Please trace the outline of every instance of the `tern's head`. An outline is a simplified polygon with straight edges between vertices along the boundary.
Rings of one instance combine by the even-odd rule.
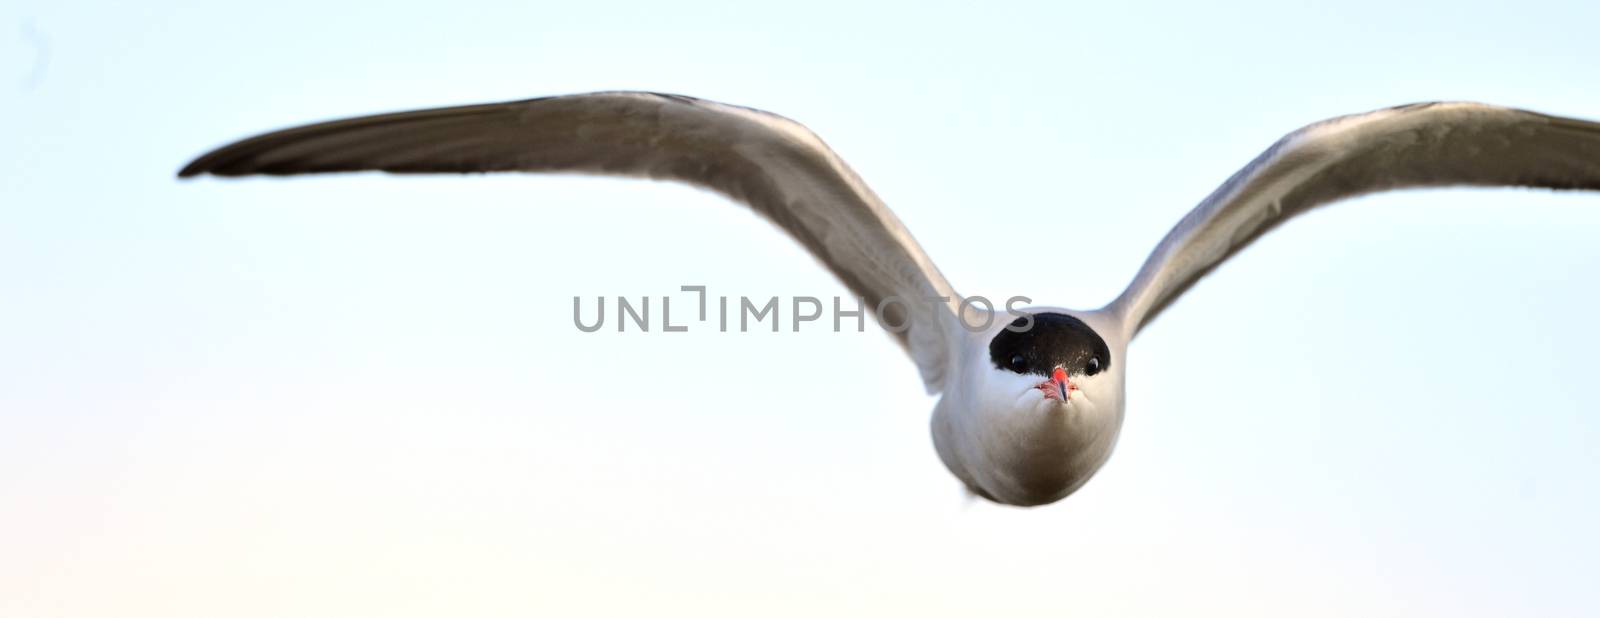
[[[1016,397],[1032,402],[1047,402],[1051,407],[1067,408],[1098,403],[1105,405],[1116,391],[1113,381],[1103,377],[1119,359],[1114,359],[1107,343],[1095,330],[1079,318],[1064,313],[1038,312],[1017,318],[993,336],[988,347],[989,361],[997,375],[995,381],[1011,385]]]
[[[1078,313],[1063,309],[1037,308],[986,334],[988,344],[969,371],[969,391],[936,409],[935,439],[945,463],[977,494],[1008,504],[1034,505],[1052,502],[1070,494],[1088,480],[1106,460],[1120,430],[1122,415],[1122,345],[1117,341],[1108,342],[1099,328],[1115,336],[1117,326],[1098,313]]]

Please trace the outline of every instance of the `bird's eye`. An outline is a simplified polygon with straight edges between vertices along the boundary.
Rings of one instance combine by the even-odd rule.
[[[1012,356],[1010,360],[1010,366],[1015,370],[1020,372],[1026,369],[1027,362],[1023,355],[1019,354]]]
[[[1096,375],[1101,369],[1100,360],[1096,357],[1091,357],[1087,363],[1085,370],[1086,375]]]

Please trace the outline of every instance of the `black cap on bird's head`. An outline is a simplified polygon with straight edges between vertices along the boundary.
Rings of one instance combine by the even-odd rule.
[[[1045,312],[1020,317],[996,334],[989,344],[990,360],[997,369],[1024,375],[1036,375],[1046,378],[1056,389],[1061,401],[1070,401],[1070,392],[1077,387],[1071,382],[1072,376],[1093,376],[1111,367],[1112,360],[1109,346],[1092,328],[1078,318],[1061,313]]]

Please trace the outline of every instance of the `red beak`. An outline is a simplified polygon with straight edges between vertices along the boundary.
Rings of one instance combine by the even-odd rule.
[[[1053,370],[1052,379],[1056,384],[1059,390],[1063,403],[1068,402],[1069,391],[1071,386],[1064,368],[1058,367]]]

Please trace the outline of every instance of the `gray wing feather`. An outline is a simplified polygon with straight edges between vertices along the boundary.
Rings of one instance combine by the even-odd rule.
[[[765,112],[674,95],[631,92],[609,92],[366,116],[287,129],[239,141],[201,156],[180,171],[179,176],[283,175],[372,170],[401,173],[570,172],[623,175],[680,181],[710,189],[748,205],[796,238],[871,308],[890,296],[903,301],[884,306],[883,319],[893,325],[910,324],[897,338],[913,358],[930,393],[941,390],[956,345],[955,292],[898,219],[822,141],[800,124]],[[950,301],[925,302],[938,296]]]
[[[1123,293],[1106,308],[1120,316],[1129,339],[1212,269],[1274,227],[1319,205],[1362,194],[1393,189],[1463,185],[1540,187],[1559,190],[1600,189],[1600,124],[1475,103],[1422,103],[1332,119],[1311,125],[1285,136],[1208,196],[1167,234]]]

